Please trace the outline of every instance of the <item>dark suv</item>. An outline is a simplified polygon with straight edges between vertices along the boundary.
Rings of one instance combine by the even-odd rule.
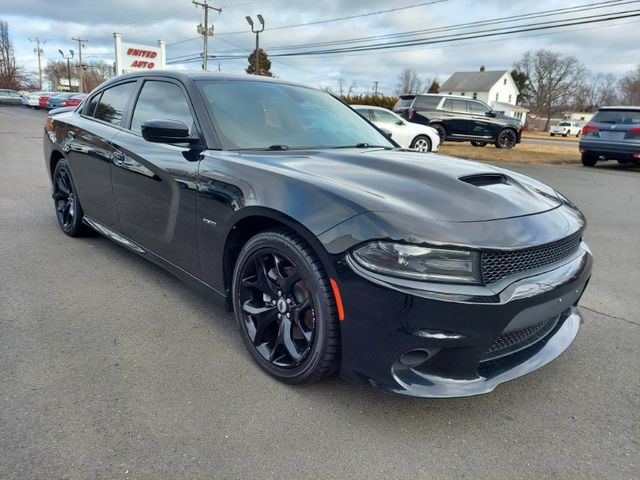
[[[582,164],[590,167],[595,165],[598,160],[616,160],[622,164],[640,162],[640,107],[628,106],[626,107],[601,107],[590,121],[583,127],[579,147],[582,157]]]
[[[498,114],[483,102],[465,97],[434,94],[422,95],[401,95],[394,107],[393,111],[412,122],[431,126],[437,130],[442,141],[470,141],[474,146],[483,147],[490,143],[494,143],[497,148],[513,148],[521,139],[522,124],[518,119]]]

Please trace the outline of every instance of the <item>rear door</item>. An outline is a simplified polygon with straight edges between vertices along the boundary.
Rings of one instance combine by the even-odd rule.
[[[119,230],[125,235],[154,253],[195,275],[199,273],[195,224],[196,214],[197,175],[200,153],[183,144],[168,144],[147,142],[141,135],[141,125],[149,119],[177,120],[186,124],[194,134],[200,132],[185,87],[173,79],[149,79],[143,83],[127,122],[127,129],[118,133],[113,142],[116,151],[112,164],[113,189],[119,216]]]
[[[396,141],[401,147],[408,148],[412,139],[409,138],[410,132],[406,125],[400,125],[397,117],[390,112],[380,109],[372,109],[371,112],[373,116],[373,121],[379,128],[389,130],[392,134],[392,139]]]
[[[495,133],[496,123],[494,118],[487,115],[491,110],[487,105],[479,101],[473,100],[469,100],[467,103],[467,108],[469,116],[469,120],[468,135],[488,138],[492,138]]]
[[[68,149],[67,156],[75,183],[76,189],[86,215],[111,228],[117,228],[118,218],[111,182],[110,163],[115,152],[111,141],[118,132],[131,98],[136,90],[137,81],[128,81],[108,88],[91,97],[66,133]]]

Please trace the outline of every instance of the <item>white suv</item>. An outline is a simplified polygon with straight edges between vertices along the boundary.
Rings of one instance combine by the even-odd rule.
[[[557,124],[553,126],[549,129],[550,136],[561,135],[564,137],[571,136],[579,136],[581,130],[581,126],[577,122],[571,121],[562,121]]]

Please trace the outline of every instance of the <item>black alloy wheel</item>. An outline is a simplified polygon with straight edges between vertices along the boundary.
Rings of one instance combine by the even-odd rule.
[[[240,253],[234,273],[233,288],[234,310],[246,345],[254,360],[270,374],[287,383],[303,383],[317,380],[335,372],[339,363],[339,329],[335,304],[329,282],[316,255],[301,237],[284,230],[274,230],[259,234],[249,240]]]
[[[82,222],[83,215],[83,211],[75,191],[74,185],[67,162],[63,159],[58,162],[54,170],[53,179],[53,199],[57,218],[60,226],[64,233],[70,236],[78,236],[86,233],[88,229]]]
[[[499,134],[495,144],[496,147],[502,149],[509,149],[513,148],[516,144],[517,140],[517,135],[513,130],[509,129],[502,129]]]
[[[440,124],[432,124],[434,125],[429,125],[436,130],[440,138],[440,142],[443,143],[446,139],[446,131],[444,127]]]

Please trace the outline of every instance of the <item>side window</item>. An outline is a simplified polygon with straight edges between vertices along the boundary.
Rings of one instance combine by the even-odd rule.
[[[391,113],[380,110],[373,110],[374,117],[374,121],[387,124],[394,124],[398,122],[398,118],[391,114]]]
[[[94,118],[116,125],[120,124],[126,107],[136,87],[136,82],[128,82],[130,83],[121,84],[107,89],[103,92],[95,111]]]
[[[417,96],[414,103],[414,108],[435,109],[438,105],[442,97],[438,96]]]
[[[469,113],[478,114],[482,115],[483,114],[489,110],[485,105],[479,102],[468,102]]]
[[[89,101],[84,109],[84,115],[91,117],[93,117],[96,109],[96,107],[100,99],[101,95],[101,93],[97,93],[99,94],[93,96]]]
[[[131,130],[135,132],[140,132],[142,124],[146,121],[152,119],[173,120],[180,121],[189,127],[190,132],[193,132],[194,122],[187,100],[181,88],[175,84],[169,82],[159,81],[146,81],[144,84],[136,104],[132,119]]]
[[[455,112],[460,113],[467,113],[467,103],[465,100],[455,99],[446,99],[445,103],[443,108],[446,110]]]

